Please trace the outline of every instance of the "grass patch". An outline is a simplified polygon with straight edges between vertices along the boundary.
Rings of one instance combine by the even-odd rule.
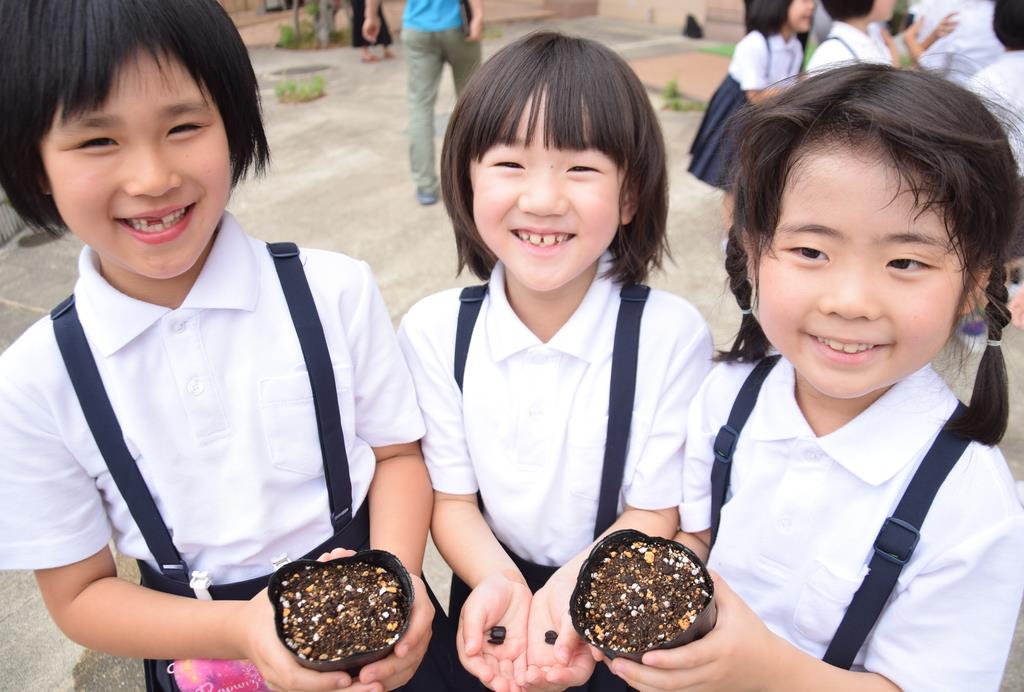
[[[700,52],[731,58],[733,55],[735,48],[735,44],[714,44],[702,46],[697,50]]]
[[[661,94],[663,100],[662,109],[679,112],[704,111],[707,105],[702,102],[684,97],[680,91],[676,80],[672,79],[667,82]]]
[[[324,80],[321,75],[316,75],[306,81],[287,80],[275,86],[275,93],[279,101],[285,103],[295,103],[313,101],[325,95]]]

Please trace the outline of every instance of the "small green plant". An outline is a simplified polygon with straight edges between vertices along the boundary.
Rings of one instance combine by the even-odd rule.
[[[324,87],[324,78],[320,75],[316,75],[307,81],[286,80],[275,86],[275,92],[279,101],[287,103],[294,103],[311,101],[320,98],[325,94]]]
[[[686,98],[682,94],[675,79],[671,79],[665,85],[661,94],[663,101],[663,109],[680,112],[695,111],[703,111],[706,105],[701,102]]]
[[[678,87],[677,81],[674,79],[669,79],[662,91],[662,97],[665,99],[678,99],[682,97],[682,95]]]
[[[316,31],[314,21],[303,18],[299,24],[299,32],[297,36],[294,27],[290,24],[279,26],[279,39],[276,47],[290,49],[312,49],[317,47]],[[346,45],[350,43],[351,34],[349,27],[341,30],[330,31],[329,42],[331,46]]]

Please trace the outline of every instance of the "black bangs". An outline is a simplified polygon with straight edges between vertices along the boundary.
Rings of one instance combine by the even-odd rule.
[[[540,127],[544,147],[570,150],[597,149],[614,160],[619,167],[626,168],[636,149],[635,93],[626,88],[620,75],[623,66],[620,58],[603,46],[543,32],[527,38],[524,43],[527,50],[496,55],[490,62],[489,76],[493,83],[477,106],[467,134],[470,156],[477,160],[495,144],[514,144],[520,140],[521,123],[525,117],[525,144],[531,144]]]
[[[0,144],[5,149],[0,167],[0,181],[17,209],[30,223],[57,232],[63,225],[51,201],[41,198],[41,181],[46,178],[38,154],[39,143],[49,130],[56,116],[66,118],[96,109],[105,102],[123,67],[141,55],[149,55],[161,64],[177,60],[217,106],[224,122],[231,158],[233,183],[237,183],[251,167],[261,173],[269,160],[269,150],[263,129],[257,82],[247,52],[233,23],[222,7],[211,0],[0,0],[0,23],[5,33],[0,49]]]

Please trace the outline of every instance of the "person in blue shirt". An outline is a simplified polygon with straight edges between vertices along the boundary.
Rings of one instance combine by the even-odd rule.
[[[416,189],[416,197],[420,204],[431,205],[438,202],[438,177],[435,165],[434,128],[434,109],[443,68],[446,62],[451,68],[456,94],[461,93],[462,89],[481,62],[481,40],[484,14],[482,0],[410,0],[406,3],[402,23],[402,39],[407,67],[407,95],[409,115],[408,127],[410,166]],[[364,38],[372,43],[376,40],[380,29],[378,14],[381,0],[368,0],[362,30]]]

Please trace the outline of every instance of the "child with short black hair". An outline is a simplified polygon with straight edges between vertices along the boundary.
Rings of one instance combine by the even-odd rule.
[[[640,285],[665,256],[668,183],[661,129],[646,92],[629,66],[611,50],[595,42],[542,31],[512,43],[483,65],[463,92],[450,119],[442,154],[442,191],[454,228],[460,264],[488,284],[436,294],[417,303],[402,320],[398,339],[410,365],[427,428],[422,445],[435,491],[432,537],[455,574],[449,615],[458,625],[455,647],[470,674],[498,692],[522,689],[553,690],[586,683],[589,690],[625,690],[625,685],[595,663],[573,628],[567,608],[579,568],[596,536],[627,527],[662,536],[672,536],[679,517],[672,498],[681,496],[684,419],[689,402],[710,366],[711,340],[707,325],[692,306],[675,296]],[[472,678],[460,690],[480,687]]]
[[[226,11],[212,0],[143,1],[0,0],[0,65],[0,181],[15,209],[31,224],[84,241],[74,295],[29,329],[0,358],[0,506],[0,569],[34,569],[43,598],[58,627],[83,646],[122,656],[145,658],[148,689],[169,691],[187,683],[171,659],[249,659],[275,690],[390,689],[410,680],[424,656],[431,633],[432,604],[418,575],[410,628],[392,655],[352,675],[305,670],[278,640],[265,585],[277,562],[370,545],[396,553],[414,575],[420,570],[430,513],[430,484],[418,445],[424,427],[386,309],[367,264],[340,255],[253,240],[225,210],[232,188],[250,169],[260,173],[269,161],[256,81],[245,47]],[[143,586],[117,579],[110,541],[120,554],[138,559]],[[416,690],[439,690],[435,668],[421,666]]]
[[[681,538],[711,557],[719,622],[708,636],[678,649],[647,653],[642,665],[616,658],[611,668],[642,692],[691,688],[821,690],[998,689],[1012,639],[1024,585],[1024,517],[1007,464],[996,446],[1007,426],[1008,388],[1000,340],[1008,319],[1003,267],[1018,201],[1016,170],[1009,145],[996,120],[973,94],[934,75],[876,65],[853,65],[813,76],[746,114],[741,124],[734,225],[726,262],[730,285],[743,315],[739,335],[701,388],[689,412]],[[962,405],[930,365],[967,311],[983,303],[989,332],[969,405]]]
[[[816,48],[807,65],[808,72],[821,70],[853,61],[884,64],[898,66],[898,60],[891,47],[885,40],[883,31],[873,35],[869,27],[876,22],[888,22],[892,16],[895,0],[821,0],[822,5],[833,21],[827,38]]]

